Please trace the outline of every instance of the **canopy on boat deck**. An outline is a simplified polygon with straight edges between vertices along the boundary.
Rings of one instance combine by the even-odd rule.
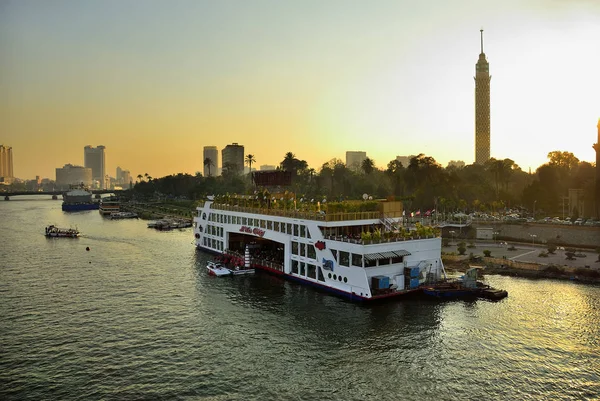
[[[411,255],[411,253],[405,250],[398,250],[396,251],[390,251],[377,253],[365,254],[364,256],[365,260],[370,261],[374,261],[380,259],[387,259],[397,257],[401,257]]]

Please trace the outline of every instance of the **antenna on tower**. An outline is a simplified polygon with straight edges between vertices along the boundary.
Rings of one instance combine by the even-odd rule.
[[[483,48],[483,28],[480,29],[481,41],[481,53],[484,53]]]

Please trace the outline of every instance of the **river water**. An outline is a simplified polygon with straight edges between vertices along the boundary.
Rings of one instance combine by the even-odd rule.
[[[60,201],[19,197],[0,203],[0,400],[434,400],[591,400],[600,398],[600,287],[572,282],[487,276],[489,284],[509,291],[509,297],[501,301],[441,302],[417,299],[397,300],[365,307],[264,273],[250,277],[214,278],[207,275],[204,266],[210,256],[194,249],[191,229],[162,232],[147,228],[145,220],[104,220],[97,211],[62,213]],[[83,236],[77,239],[46,239],[42,232],[47,224],[79,228]]]

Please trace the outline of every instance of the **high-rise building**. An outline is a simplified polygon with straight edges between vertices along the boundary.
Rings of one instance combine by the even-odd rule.
[[[222,167],[223,171],[230,170],[235,173],[240,174],[244,171],[244,146],[238,144],[238,143],[234,143],[226,146],[222,151]]]
[[[89,145],[84,147],[84,167],[92,169],[92,180],[97,181],[100,188],[103,189],[105,188],[105,147],[101,145],[95,148]]]
[[[346,151],[346,168],[356,171],[360,170],[362,163],[367,157],[366,152],[362,151]]]
[[[116,171],[116,182],[117,184],[126,185],[130,183],[131,182],[131,178],[130,171],[128,170],[124,170],[117,166]]]
[[[13,172],[13,168],[12,147],[7,147],[3,145],[0,145],[0,183],[7,184],[11,184],[14,177]]]
[[[476,66],[475,87],[475,164],[484,164],[490,157],[490,85],[491,77],[489,73],[489,64],[483,49],[483,29],[480,30],[481,40],[481,52]]]
[[[56,185],[60,187],[67,188],[71,185],[78,185],[82,184],[85,186],[91,186],[93,180],[92,175],[93,177],[92,169],[90,168],[68,164],[66,164],[61,168],[56,168]]]
[[[216,146],[205,146],[203,150],[203,176],[207,177],[210,176],[214,176],[218,175],[218,150]],[[211,164],[205,164],[208,160],[206,159],[210,159]]]
[[[414,155],[411,155],[407,156],[396,156],[396,161],[399,161],[405,169],[406,168],[407,168],[409,164],[411,159],[414,157],[417,157]]]
[[[596,219],[600,219],[600,118],[597,125],[598,133],[597,143],[593,145],[596,153],[596,171],[595,194],[595,208]]]

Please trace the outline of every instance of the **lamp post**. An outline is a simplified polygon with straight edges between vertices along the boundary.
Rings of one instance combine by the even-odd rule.
[[[536,220],[535,215],[535,207],[537,200],[534,200],[533,207],[533,217],[534,221]]]
[[[499,232],[495,231],[493,233],[495,247],[496,245],[497,234],[498,236],[499,234]]]
[[[535,234],[530,234],[530,235],[532,238],[532,247],[534,247],[535,243],[535,238],[538,236]]]
[[[453,230],[448,232],[451,234],[452,240],[454,243],[454,238],[455,230],[454,232]]]

